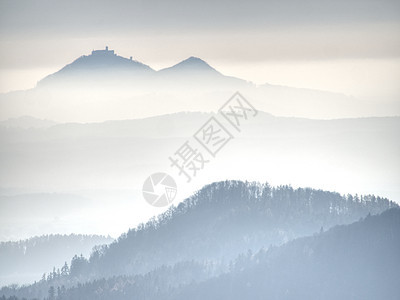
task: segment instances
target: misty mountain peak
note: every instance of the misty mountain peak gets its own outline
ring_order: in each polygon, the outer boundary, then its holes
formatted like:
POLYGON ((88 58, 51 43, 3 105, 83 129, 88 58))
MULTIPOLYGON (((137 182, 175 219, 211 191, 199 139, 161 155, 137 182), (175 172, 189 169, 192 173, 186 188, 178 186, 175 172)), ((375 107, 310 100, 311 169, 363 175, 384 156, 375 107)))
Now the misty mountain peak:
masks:
POLYGON ((58 81, 62 82, 66 79, 82 81, 82 79, 86 80, 90 78, 98 78, 104 76, 108 79, 111 73, 113 77, 120 75, 126 76, 127 75, 140 75, 154 72, 154 70, 148 66, 138 61, 132 59, 132 55, 129 59, 116 54, 115 51, 110 49, 106 45, 105 49, 93 50, 90 55, 83 55, 61 69, 57 72, 46 77, 40 81, 38 85, 42 85, 49 82, 53 83, 58 81))
POLYGON ((208 65, 208 63, 201 59, 197 57, 193 56, 190 57, 180 63, 181 64, 197 66, 207 67, 213 69, 213 68, 208 65))
POLYGON ((122 68, 140 70, 152 70, 149 66, 132 59, 132 55, 129 59, 118 55, 113 50, 109 50, 107 45, 104 50, 93 50, 90 55, 86 56, 84 55, 77 59, 72 63, 66 66, 58 72, 66 71, 73 69, 87 69, 110 68, 122 68))
POLYGON ((162 70, 159 72, 208 72, 218 74, 220 74, 217 70, 210 66, 208 63, 201 59, 197 57, 192 56, 171 67, 162 70))
POLYGON ((247 84, 244 80, 224 75, 212 67, 205 61, 197 57, 192 56, 170 67, 160 70, 157 72, 147 65, 133 59, 133 57, 127 58, 120 56, 107 46, 102 49, 94 50, 88 55, 83 55, 78 58, 55 73, 49 75, 38 82, 37 87, 43 87, 55 90, 67 87, 71 91, 79 91, 86 89, 93 90, 96 88, 112 87, 134 89, 144 89, 149 88, 153 91, 155 85, 160 89, 175 89, 177 83, 180 89, 182 84, 185 81, 185 87, 218 88, 227 88, 235 90, 247 84))

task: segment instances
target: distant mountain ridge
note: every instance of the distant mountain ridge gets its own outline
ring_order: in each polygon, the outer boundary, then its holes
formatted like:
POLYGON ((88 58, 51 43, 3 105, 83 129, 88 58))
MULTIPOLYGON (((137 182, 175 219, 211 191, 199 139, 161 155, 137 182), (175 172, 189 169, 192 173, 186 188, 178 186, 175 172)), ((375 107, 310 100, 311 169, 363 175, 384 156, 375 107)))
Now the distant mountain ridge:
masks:
MULTIPOLYGON (((226 81, 232 81, 231 77, 225 76, 212 67, 202 59, 192 56, 170 67, 156 71, 147 65, 135 60, 122 57, 117 55, 113 50, 109 50, 107 46, 104 50, 93 50, 90 55, 84 55, 64 67, 55 73, 47 76, 38 82, 37 87, 50 87, 55 84, 58 86, 61 84, 65 84, 72 80, 72 84, 77 85, 83 81, 87 83, 94 80, 101 84, 103 80, 109 81, 116 80, 112 83, 121 83, 121 80, 132 80, 139 81, 141 86, 146 85, 145 79, 150 80, 154 80, 157 84, 161 84, 168 77, 172 77, 175 81, 177 78, 187 81, 190 77, 186 76, 212 76, 213 80, 219 79, 218 83, 222 84, 226 81)), ((236 84, 242 81, 238 79, 235 79, 236 84)), ((168 84, 172 84, 169 80, 168 84)))
POLYGON ((16 118, 12 118, 2 121, 0 121, 0 127, 13 128, 29 129, 36 128, 34 129, 44 128, 48 128, 52 126, 57 124, 57 122, 35 118, 30 116, 23 116, 16 118))
POLYGON ((367 102, 357 98, 336 92, 322 91, 267 84, 258 85, 246 80, 223 74, 200 58, 192 56, 170 67, 156 71, 149 66, 133 59, 119 56, 112 50, 107 49, 101 50, 93 50, 91 54, 82 56, 58 71, 45 77, 37 83, 36 87, 29 90, 0 94, 0 120, 29 115, 43 119, 52 119, 58 122, 88 122, 145 117, 181 111, 216 111, 221 104, 238 91, 250 99, 254 107, 275 115, 323 119, 375 116, 391 116, 400 114, 398 103, 383 99, 378 102, 367 102))

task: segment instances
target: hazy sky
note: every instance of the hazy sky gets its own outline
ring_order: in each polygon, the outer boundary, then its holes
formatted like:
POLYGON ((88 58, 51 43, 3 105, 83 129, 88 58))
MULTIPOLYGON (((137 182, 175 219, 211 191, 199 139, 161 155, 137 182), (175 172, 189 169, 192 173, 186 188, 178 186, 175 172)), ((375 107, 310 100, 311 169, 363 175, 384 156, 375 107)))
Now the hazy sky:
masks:
POLYGON ((108 45, 119 54, 126 57, 131 56, 157 69, 176 63, 192 55, 201 57, 223 73, 262 83, 267 82, 271 83, 331 90, 364 97, 398 97, 400 93, 397 82, 400 78, 400 1, 357 0, 347 1, 308 0, 302 1, 193 1, 157 1, 153 0, 139 1, 107 1, 1 0, 0 13, 0 92, 33 87, 38 80, 84 54, 89 54, 92 49, 108 45))

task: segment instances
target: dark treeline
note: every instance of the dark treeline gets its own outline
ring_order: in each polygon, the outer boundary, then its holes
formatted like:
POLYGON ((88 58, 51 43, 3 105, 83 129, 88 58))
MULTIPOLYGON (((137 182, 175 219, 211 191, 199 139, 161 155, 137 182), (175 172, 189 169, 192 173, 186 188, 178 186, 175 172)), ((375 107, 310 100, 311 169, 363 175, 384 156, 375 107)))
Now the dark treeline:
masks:
MULTIPOLYGON (((227 272, 235 274, 232 268, 237 268, 244 257, 257 253, 262 249, 272 249, 297 238, 325 231, 335 225, 352 223, 370 214, 377 214, 398 205, 386 199, 373 196, 342 195, 335 193, 307 188, 294 189, 289 186, 272 187, 267 184, 252 183, 236 181, 224 181, 206 186, 191 197, 158 217, 129 231, 112 244, 95 248, 88 259, 80 255, 75 255, 70 264, 65 264, 59 271, 55 269, 44 275, 41 280, 32 285, 23 287, 13 286, 1 289, 0 295, 45 299, 90 299, 92 292, 103 295, 105 299, 112 299, 112 293, 122 291, 128 295, 146 295, 142 298, 151 299, 155 289, 157 296, 166 291, 179 291, 178 296, 187 291, 183 289, 176 290, 179 285, 186 286, 190 284, 173 268, 186 266, 185 273, 187 278, 191 278, 196 286, 203 279, 216 277, 227 272), (193 276, 199 272, 205 276, 193 276), (160 269, 166 272, 162 277, 160 269), (175 278, 172 282, 165 278, 175 278), (125 287, 132 290, 126 293, 125 287)), ((244 265, 251 264, 251 260, 245 260, 244 265)), ((121 294, 114 299, 124 299, 121 294)))

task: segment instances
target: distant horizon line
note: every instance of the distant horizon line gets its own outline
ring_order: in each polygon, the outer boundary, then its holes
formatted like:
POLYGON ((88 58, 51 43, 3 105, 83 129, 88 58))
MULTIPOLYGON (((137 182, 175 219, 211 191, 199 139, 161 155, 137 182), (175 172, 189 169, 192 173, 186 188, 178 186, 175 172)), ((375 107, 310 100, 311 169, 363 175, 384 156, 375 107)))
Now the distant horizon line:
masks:
MULTIPOLYGON (((156 115, 137 118, 113 119, 108 119, 101 121, 86 122, 72 121, 63 122, 57 121, 50 119, 45 118, 41 118, 30 115, 22 115, 18 117, 13 117, 1 120, 0 121, 0 127, 25 129, 17 126, 6 126, 2 124, 7 122, 14 121, 18 121, 24 119, 29 119, 33 121, 49 122, 55 123, 44 128, 38 128, 30 127, 36 129, 44 129, 59 125, 75 124, 78 125, 87 125, 102 124, 110 122, 118 122, 133 121, 146 120, 155 118, 171 116, 185 114, 202 114, 209 115, 216 114, 219 112, 208 111, 210 112, 202 111, 177 111, 177 112, 161 114, 156 115)), ((400 115, 373 116, 350 117, 325 119, 311 118, 300 117, 292 116, 293 117, 275 115, 265 111, 257 111, 265 116, 268 116, 273 118, 290 119, 297 119, 313 121, 330 121, 349 120, 372 119, 400 118, 400 115)))

